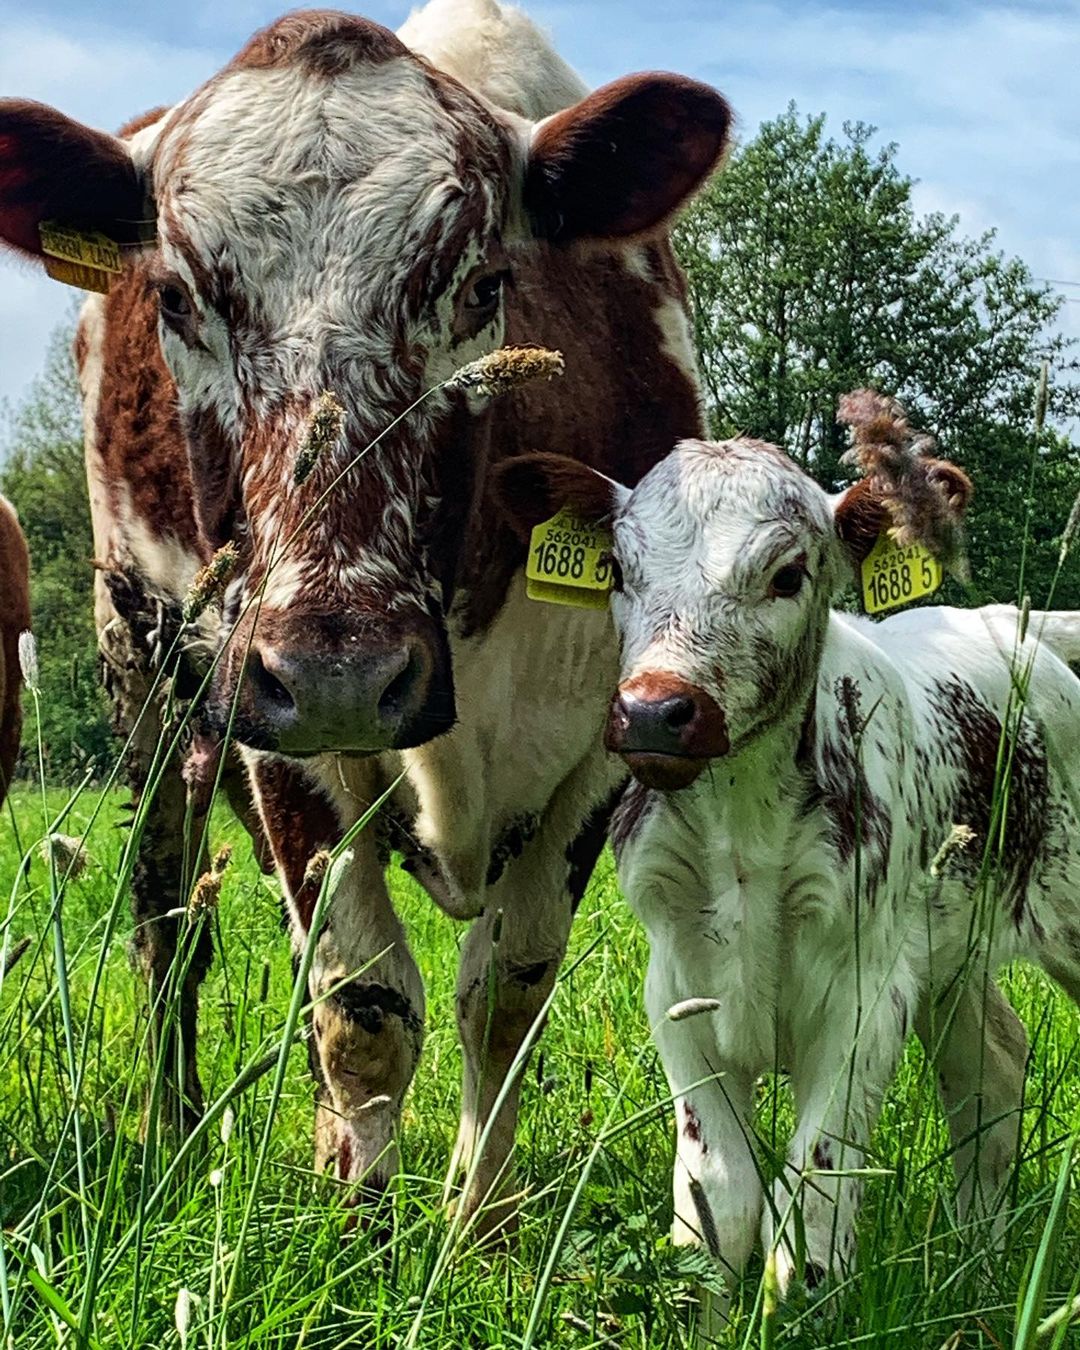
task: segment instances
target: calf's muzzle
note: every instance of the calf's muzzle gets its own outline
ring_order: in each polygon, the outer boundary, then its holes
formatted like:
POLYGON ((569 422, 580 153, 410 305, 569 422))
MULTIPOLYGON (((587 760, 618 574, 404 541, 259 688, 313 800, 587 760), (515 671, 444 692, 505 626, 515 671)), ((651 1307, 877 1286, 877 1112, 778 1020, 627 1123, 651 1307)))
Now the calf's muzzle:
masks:
POLYGON ((606 748, 622 757, 633 775, 646 786, 666 790, 676 790, 691 785, 712 758, 726 754, 730 746, 724 714, 710 694, 669 672, 647 671, 621 684, 611 704, 605 735, 606 748))
POLYGON ((334 615, 301 617, 257 627, 234 685, 236 734, 244 744, 293 756, 335 752, 363 754, 420 745, 451 728, 456 717, 449 651, 444 633, 427 616, 407 626, 386 627, 376 620, 353 624, 334 615))

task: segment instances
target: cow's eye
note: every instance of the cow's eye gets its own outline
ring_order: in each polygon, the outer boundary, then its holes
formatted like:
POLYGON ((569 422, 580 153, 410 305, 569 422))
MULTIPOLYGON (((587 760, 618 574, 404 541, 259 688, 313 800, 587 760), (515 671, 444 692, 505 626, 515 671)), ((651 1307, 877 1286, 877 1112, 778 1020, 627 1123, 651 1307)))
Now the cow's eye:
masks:
POLYGON ((789 564, 779 569, 772 578, 769 587, 769 596, 776 598, 792 598, 798 594, 807 575, 804 567, 798 564, 789 564))
POLYGON ((497 309, 500 302, 504 283, 507 275, 504 270, 479 276, 472 283, 465 297, 464 307, 471 316, 478 317, 489 313, 493 315, 497 309))
POLYGON ((195 320, 195 309, 188 294, 179 286, 170 282, 163 282, 157 288, 160 315, 164 323, 183 337, 191 337, 195 320))

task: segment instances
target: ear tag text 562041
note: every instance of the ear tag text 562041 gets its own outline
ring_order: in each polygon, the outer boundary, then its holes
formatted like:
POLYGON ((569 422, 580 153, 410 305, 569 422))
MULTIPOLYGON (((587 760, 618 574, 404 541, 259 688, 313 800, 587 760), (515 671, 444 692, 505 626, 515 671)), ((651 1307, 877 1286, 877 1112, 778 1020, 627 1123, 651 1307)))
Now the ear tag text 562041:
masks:
POLYGON ((526 569, 526 593, 530 599, 582 608, 604 609, 612 584, 612 569, 609 555, 612 544, 611 532, 585 521, 565 507, 554 516, 532 529, 526 569))
POLYGON ((64 283, 87 290, 107 293, 113 276, 122 271, 120 246, 104 234, 74 229, 52 221, 40 223, 39 230, 45 270, 49 276, 64 283))
POLYGON ((870 614, 883 613, 935 592, 942 585, 943 575, 941 565, 923 545, 917 543, 903 546, 897 544, 883 531, 860 567, 865 611, 870 614))

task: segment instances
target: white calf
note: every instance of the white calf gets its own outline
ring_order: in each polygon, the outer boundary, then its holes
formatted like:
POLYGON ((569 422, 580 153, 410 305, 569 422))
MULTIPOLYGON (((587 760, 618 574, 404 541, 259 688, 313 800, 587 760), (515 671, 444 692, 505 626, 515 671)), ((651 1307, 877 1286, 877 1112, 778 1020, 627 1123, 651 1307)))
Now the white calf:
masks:
POLYGON ((801 1210, 808 1282, 852 1263, 858 1180, 839 1174, 859 1168, 882 1100, 913 1026, 934 1053, 953 1133, 962 1207, 982 1212, 998 1198, 1016 1150, 1026 1045, 1023 1027, 988 975, 1016 956, 1033 960, 1080 998, 1080 813, 1070 777, 1080 763, 1080 684, 1062 659, 1080 658, 1080 615, 1032 614, 1022 636, 1015 609, 922 608, 875 623, 830 609, 834 595, 885 524, 947 551, 970 486, 956 467, 927 457, 894 405, 867 396, 849 406, 867 479, 832 499, 777 449, 757 443, 684 441, 631 492, 560 458, 533 456, 501 471, 502 502, 523 525, 557 498, 612 524, 619 581, 611 604, 623 647, 622 679, 612 706, 607 739, 636 775, 612 828, 621 884, 650 937, 647 1008, 677 1107, 676 1237, 706 1243, 735 1272, 742 1270, 760 1228, 785 1286, 794 1272, 794 1208, 801 1210), (789 1070, 798 1116, 786 1170, 765 1204, 752 1127, 754 1080, 779 1065, 789 1070), (999 752, 1011 768, 1003 822, 992 803, 999 752))

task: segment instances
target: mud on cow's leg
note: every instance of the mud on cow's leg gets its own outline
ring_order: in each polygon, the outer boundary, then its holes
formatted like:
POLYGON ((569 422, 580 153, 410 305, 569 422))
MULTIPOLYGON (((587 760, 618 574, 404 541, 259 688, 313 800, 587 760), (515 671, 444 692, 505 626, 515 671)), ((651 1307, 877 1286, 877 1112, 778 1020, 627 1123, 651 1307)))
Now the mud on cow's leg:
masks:
POLYGON ((464 1203, 467 1213, 479 1212, 477 1229, 486 1234, 514 1226, 512 1154, 523 1073, 517 1073, 492 1124, 481 1157, 475 1154, 510 1068, 553 988, 567 944, 571 920, 604 843, 608 822, 621 787, 604 804, 593 809, 582 824, 580 797, 573 790, 559 793, 534 836, 490 888, 484 915, 475 921, 463 947, 458 978, 457 1013, 464 1058, 461 1126, 450 1169, 451 1177, 475 1167, 464 1203))
MULTIPOLYGON (((316 1081, 315 1155, 318 1170, 331 1169, 342 1182, 354 1183, 350 1198, 357 1201, 381 1195, 397 1168, 396 1132, 403 1098, 415 1070, 423 1041, 424 993, 421 978, 388 895, 373 828, 361 831, 351 843, 353 859, 330 900, 315 942, 309 981, 312 1002, 310 1057, 316 1081)), ((262 818, 288 893, 294 950, 300 952, 308 941, 320 886, 305 874, 313 854, 334 844, 375 794, 362 767, 349 766, 357 808, 352 817, 335 808, 299 768, 280 762, 260 761, 253 773, 262 818)))

